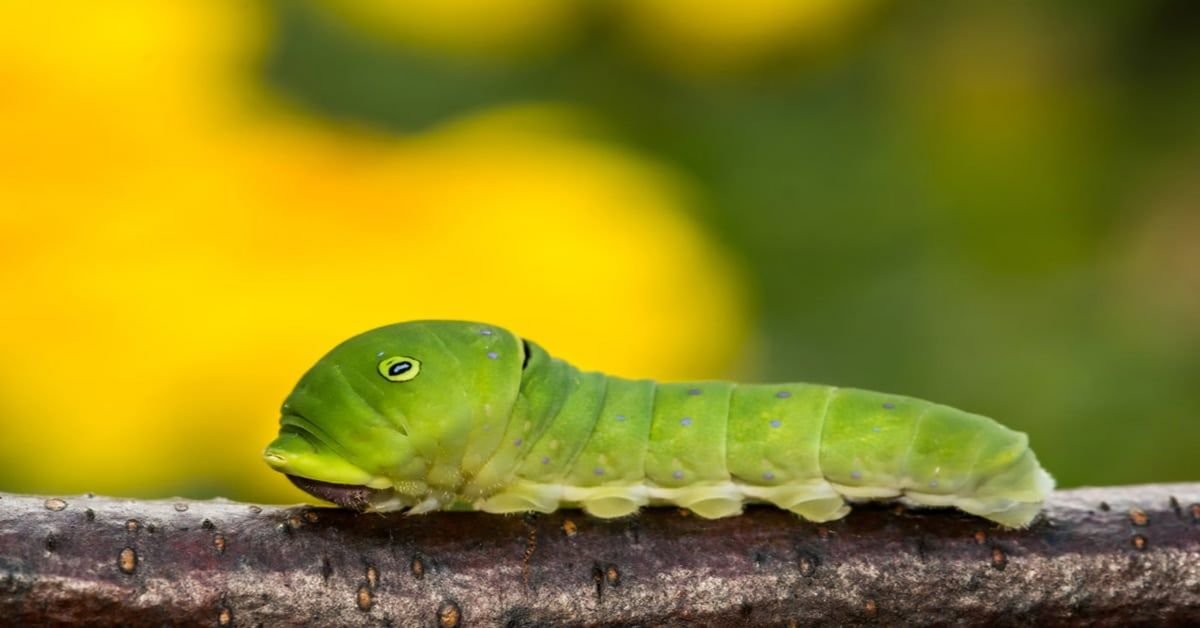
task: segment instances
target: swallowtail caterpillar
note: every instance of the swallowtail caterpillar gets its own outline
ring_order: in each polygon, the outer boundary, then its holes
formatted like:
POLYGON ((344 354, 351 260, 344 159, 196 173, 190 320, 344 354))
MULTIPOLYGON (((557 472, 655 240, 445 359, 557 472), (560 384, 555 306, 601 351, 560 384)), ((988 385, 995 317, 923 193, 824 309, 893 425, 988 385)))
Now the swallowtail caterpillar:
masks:
POLYGON ((382 327, 347 340, 318 361, 302 378, 283 404, 279 436, 265 450, 265 461, 308 493, 341 506, 366 511, 478 510, 491 513, 546 512, 572 506, 604 519, 632 514, 643 506, 674 504, 709 519, 739 514, 745 502, 766 502, 821 523, 847 515, 850 501, 898 499, 920 506, 952 506, 1010 527, 1028 526, 1054 485, 1028 446, 1028 437, 983 416, 909 397, 813 384, 659 383, 581 371, 503 328, 484 324, 452 321, 417 321, 382 327))

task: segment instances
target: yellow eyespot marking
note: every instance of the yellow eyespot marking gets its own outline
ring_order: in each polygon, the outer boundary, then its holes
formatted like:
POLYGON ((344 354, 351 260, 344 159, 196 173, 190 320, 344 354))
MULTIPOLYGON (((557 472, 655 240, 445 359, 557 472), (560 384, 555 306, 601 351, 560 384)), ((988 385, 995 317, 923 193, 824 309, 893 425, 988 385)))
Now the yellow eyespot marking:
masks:
POLYGON ((383 359, 378 366, 378 372, 386 379, 393 382, 403 382, 411 380, 419 374, 420 370, 420 362, 413 358, 405 356, 394 356, 383 359))

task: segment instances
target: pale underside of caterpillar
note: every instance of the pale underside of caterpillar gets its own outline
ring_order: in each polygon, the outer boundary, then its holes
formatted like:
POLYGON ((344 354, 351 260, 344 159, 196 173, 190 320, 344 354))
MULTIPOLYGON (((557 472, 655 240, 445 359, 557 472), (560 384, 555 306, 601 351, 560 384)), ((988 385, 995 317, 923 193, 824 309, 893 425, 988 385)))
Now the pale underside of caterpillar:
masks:
POLYGON ((581 371, 499 326, 457 321, 416 321, 379 328, 349 339, 321 359, 303 377, 283 404, 280 433, 264 452, 267 463, 310 494, 345 507, 368 511, 478 510, 495 514, 577 508, 604 519, 629 515, 644 506, 677 505, 709 519, 739 514, 745 503, 770 503, 818 523, 847 515, 848 502, 897 499, 917 506, 952 506, 1010 527, 1028 526, 1055 484, 1039 465, 1026 436, 979 415, 904 396, 812 384, 736 384, 728 382, 655 383, 581 371))

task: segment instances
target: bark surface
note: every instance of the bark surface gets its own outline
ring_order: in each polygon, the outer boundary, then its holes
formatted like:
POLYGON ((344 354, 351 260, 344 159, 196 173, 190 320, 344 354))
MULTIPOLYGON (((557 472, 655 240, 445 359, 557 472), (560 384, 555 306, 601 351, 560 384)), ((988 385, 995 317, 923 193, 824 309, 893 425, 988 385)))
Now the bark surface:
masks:
POLYGON ((365 514, 315 507, 272 507, 222 501, 132 501, 93 496, 51 497, 0 494, 0 624, 265 625, 529 626, 538 625, 747 625, 980 624, 1200 625, 1200 483, 1081 489, 1057 492, 1031 528, 1014 532, 954 511, 859 505, 843 520, 817 525, 770 507, 749 508, 744 516, 709 521, 671 509, 650 509, 623 520, 595 520, 575 510, 525 517, 457 512, 414 516, 365 514))

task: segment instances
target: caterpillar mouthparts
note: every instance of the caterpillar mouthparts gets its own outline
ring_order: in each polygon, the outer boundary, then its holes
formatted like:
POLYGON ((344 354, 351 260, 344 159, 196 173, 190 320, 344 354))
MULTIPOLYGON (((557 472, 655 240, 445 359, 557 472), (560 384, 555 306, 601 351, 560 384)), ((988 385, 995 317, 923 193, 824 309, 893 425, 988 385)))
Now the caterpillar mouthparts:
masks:
POLYGON ((330 502, 344 508, 362 512, 366 510, 385 493, 391 493, 393 489, 376 489, 364 486, 360 486, 330 483, 292 475, 287 475, 288 479, 301 490, 320 499, 330 502))

